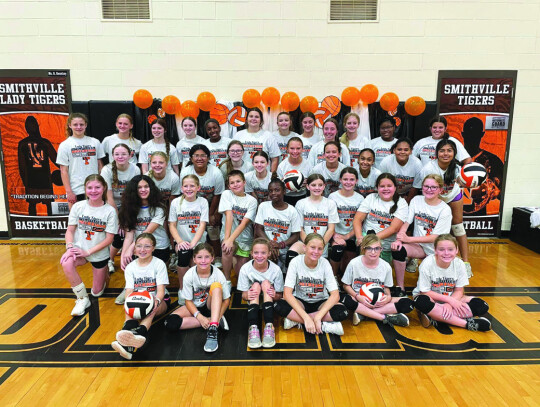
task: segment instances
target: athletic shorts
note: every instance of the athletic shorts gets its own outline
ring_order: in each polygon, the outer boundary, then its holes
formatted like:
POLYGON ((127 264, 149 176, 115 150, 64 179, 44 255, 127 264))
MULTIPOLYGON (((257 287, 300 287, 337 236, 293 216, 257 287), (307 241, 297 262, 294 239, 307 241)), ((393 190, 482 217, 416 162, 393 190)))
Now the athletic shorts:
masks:
POLYGON ((94 262, 90 262, 93 268, 97 269, 101 269, 107 266, 110 259, 109 256, 107 259, 100 261, 94 262))

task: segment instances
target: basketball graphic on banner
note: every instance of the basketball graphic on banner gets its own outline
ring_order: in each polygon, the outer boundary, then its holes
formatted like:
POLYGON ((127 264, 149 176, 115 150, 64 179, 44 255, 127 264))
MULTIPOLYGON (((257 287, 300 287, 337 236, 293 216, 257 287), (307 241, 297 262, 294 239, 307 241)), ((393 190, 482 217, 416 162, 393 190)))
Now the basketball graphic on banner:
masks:
POLYGON ((210 113, 210 117, 216 120, 217 120, 220 125, 227 123, 229 114, 229 110, 226 105, 220 104, 215 104, 213 108, 211 109, 210 113))
POLYGON ((341 108, 341 103, 338 97, 333 95, 325 97, 321 103, 321 107, 322 107, 328 110, 332 116, 336 116, 340 112, 341 108))
POLYGON ((229 123, 234 126, 237 127, 244 125, 247 117, 247 113, 246 109, 241 106, 235 106, 229 111, 228 118, 229 123))

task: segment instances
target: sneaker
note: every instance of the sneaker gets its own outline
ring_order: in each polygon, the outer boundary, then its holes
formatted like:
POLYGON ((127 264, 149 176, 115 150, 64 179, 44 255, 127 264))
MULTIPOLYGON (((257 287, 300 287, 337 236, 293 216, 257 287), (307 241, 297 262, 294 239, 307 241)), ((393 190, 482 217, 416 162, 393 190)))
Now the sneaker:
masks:
POLYGON ((219 327, 224 330, 227 331, 229 330, 229 326, 227 321, 224 316, 222 316, 219 322, 219 327))
POLYGON ((146 341, 146 337, 142 335, 137 334, 131 330, 121 330, 117 332, 116 337, 117 341, 123 346, 128 346, 136 348, 140 348, 144 345, 146 341))
POLYGON ((133 356, 133 354, 134 348, 130 347, 124 347, 117 341, 115 341, 111 343, 112 348, 120 354, 124 359, 131 360, 133 356))
POLYGON ((384 319, 383 322, 391 326, 397 325, 398 326, 405 327, 409 326, 409 321, 408 317, 404 314, 403 313, 399 313, 397 314, 387 314, 384 319))
POLYGON ((464 262, 466 269, 468 278, 474 277, 473 276, 472 269, 470 263, 468 262, 464 262))
POLYGON ((81 316, 85 314, 87 308, 89 308, 91 304, 89 298, 87 297, 83 297, 85 298, 78 299, 75 301, 75 305, 71 312, 72 317, 73 316, 81 316))
POLYGON ((222 262, 221 257, 216 257, 214 261, 214 266, 220 269, 221 270, 223 266, 222 267, 222 262))
POLYGON ((300 324, 300 323, 293 321, 287 318, 284 318, 284 330, 288 330, 292 328, 298 326, 299 328, 300 324))
POLYGON ((487 318, 483 317, 479 317, 475 318, 468 318, 466 319, 467 323, 467 329, 471 331, 481 331, 483 332, 491 330, 491 323, 487 318))
POLYGON ((252 349, 260 348, 262 345, 260 336, 260 332, 257 326, 258 325, 252 325, 249 327, 248 334, 248 347, 252 349))
POLYGON ((177 254, 173 252, 170 256, 169 265, 169 270, 175 272, 176 272, 177 263, 178 259, 177 258, 177 254))
POLYGON ((178 305, 182 306, 185 305, 185 300, 182 295, 182 290, 181 288, 178 292, 178 305))
POLYGON ((214 325, 213 325, 208 328, 207 334, 207 338, 206 342, 204 346, 204 351, 207 352, 215 352, 218 348, 218 327, 214 325))
POLYGON ((419 311, 417 311, 418 315, 421 325, 425 328, 427 328, 433 324, 433 320, 426 314, 423 313, 419 311))
POLYGON ((406 271, 410 273, 415 273, 417 269, 418 265, 418 259, 414 258, 407 263, 406 267, 406 271))
POLYGON ((228 287, 229 293, 233 294, 232 293, 232 281, 228 280, 227 279, 226 283, 228 287))
POLYGON ((262 346, 265 348, 270 348, 274 347, 276 343, 275 340, 275 332, 274 327, 272 323, 267 323, 264 328, 263 335, 262 346))
POLYGON ((353 313, 352 325, 355 326, 359 325, 360 323, 366 319, 366 317, 360 314, 355 312, 356 313, 353 313))
POLYGON ((338 335, 340 336, 345 334, 341 322, 327 322, 323 321, 322 324, 322 331, 326 333, 338 335))
POLYGON ((108 268, 109 274, 113 274, 116 270, 115 269, 115 265, 113 260, 109 260, 108 263, 108 268))
POLYGON ((123 305, 125 303, 126 291, 124 288, 121 293, 117 296, 115 300, 115 304, 119 305, 123 305))

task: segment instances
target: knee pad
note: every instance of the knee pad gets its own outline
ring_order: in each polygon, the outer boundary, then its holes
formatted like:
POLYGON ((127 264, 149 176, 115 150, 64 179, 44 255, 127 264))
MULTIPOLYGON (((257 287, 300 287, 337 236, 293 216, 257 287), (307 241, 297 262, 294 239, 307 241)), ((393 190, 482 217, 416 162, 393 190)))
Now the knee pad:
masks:
POLYGON ((287 302, 286 300, 281 299, 274 303, 274 311, 279 315, 283 317, 285 317, 291 312, 292 308, 287 302))
POLYGON ((222 289, 222 284, 216 281, 211 284, 209 292, 211 296, 214 289, 222 289))
POLYGON ((181 267, 188 267, 193 256, 193 252, 192 248, 187 250, 182 250, 178 251, 177 255, 178 257, 178 266, 181 267))
POLYGON ((463 223, 459 223, 461 224, 456 224, 451 226, 451 229, 455 237, 465 236, 466 235, 466 231, 463 225, 463 223))
POLYGON ((398 313, 403 313, 405 314, 411 312, 414 308, 414 302, 409 298, 401 298, 397 303, 396 301, 395 306, 398 313))
POLYGON ((407 253, 406 249, 402 246, 400 250, 391 252, 392 256, 393 259, 397 261, 404 262, 406 261, 407 253))
POLYGON ((355 311, 358 305, 358 304, 350 295, 347 294, 343 295, 339 302, 344 305, 349 311, 355 311))
POLYGON ((489 309, 489 305, 483 300, 475 297, 470 300, 468 304, 470 308, 473 315, 475 316, 479 316, 483 315, 487 313, 489 309))
POLYGON ((164 322, 165 328, 169 331, 173 332, 178 331, 181 327, 183 322, 183 318, 176 314, 173 314, 166 318, 164 322))
POLYGON ((299 255, 299 253, 295 251, 289 250, 288 250, 286 254, 286 261, 285 263, 288 268, 289 265, 291 260, 299 255))
POLYGON ((431 301, 430 297, 426 295, 419 295, 415 298, 414 303, 414 305, 417 310, 425 314, 427 314, 432 311, 435 306, 435 303, 431 301))
POLYGON ((345 248, 345 246, 341 245, 335 245, 331 247, 329 257, 330 260, 335 262, 339 262, 342 260, 345 248))
POLYGON ((129 330, 136 329, 140 325, 138 321, 136 320, 126 320, 123 326, 123 330, 129 330))
POLYGON ((346 319, 349 315, 349 312, 347 308, 342 304, 337 303, 339 304, 334 305, 330 310, 329 313, 333 321, 342 321, 346 319))

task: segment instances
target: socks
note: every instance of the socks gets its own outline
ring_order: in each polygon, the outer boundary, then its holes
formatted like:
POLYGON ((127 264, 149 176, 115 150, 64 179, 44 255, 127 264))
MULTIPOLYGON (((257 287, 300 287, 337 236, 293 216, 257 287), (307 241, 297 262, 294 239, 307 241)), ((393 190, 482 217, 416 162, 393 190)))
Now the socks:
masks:
POLYGON ((89 296, 88 295, 86 289, 86 288, 83 282, 80 283, 80 284, 75 287, 72 287, 72 289, 77 298, 78 299, 82 299, 89 296))

